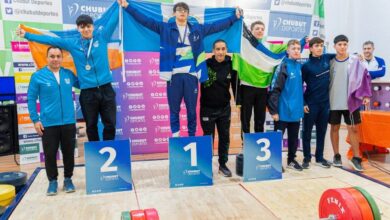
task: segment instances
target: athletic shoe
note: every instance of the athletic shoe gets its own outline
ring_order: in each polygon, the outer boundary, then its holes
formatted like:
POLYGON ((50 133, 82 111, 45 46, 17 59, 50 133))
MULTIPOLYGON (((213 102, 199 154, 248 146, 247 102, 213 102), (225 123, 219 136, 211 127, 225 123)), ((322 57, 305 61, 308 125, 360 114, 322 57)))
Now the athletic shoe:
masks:
POLYGON ((66 193, 76 192, 75 191, 75 187, 73 183, 71 178, 65 178, 64 180, 64 184, 63 188, 66 193))
POLYGON ((309 169, 310 165, 310 160, 304 159, 302 164, 302 168, 305 169, 309 169))
POLYGON ((232 175, 231 171, 229 169, 225 164, 221 165, 219 167, 219 173, 223 173, 221 174, 225 177, 231 177, 232 175))
POLYGON ((331 164, 326 160, 324 159, 321 161, 316 162, 316 165, 321 167, 324 168, 330 168, 331 166, 331 164))
POLYGON ((357 171, 361 172, 363 171, 362 164, 361 166, 362 159, 358 157, 353 157, 349 162, 350 165, 357 171))
POLYGON ((49 185, 47 190, 47 194, 45 195, 49 196, 53 196, 57 194, 58 183, 57 180, 51 180, 53 181, 49 181, 49 185))
POLYGON ((335 154, 333 160, 333 166, 338 167, 342 167, 341 155, 339 154, 335 154))
POLYGON ((303 169, 299 163, 295 160, 293 160, 290 162, 289 163, 287 167, 288 168, 298 171, 302 171, 303 169))

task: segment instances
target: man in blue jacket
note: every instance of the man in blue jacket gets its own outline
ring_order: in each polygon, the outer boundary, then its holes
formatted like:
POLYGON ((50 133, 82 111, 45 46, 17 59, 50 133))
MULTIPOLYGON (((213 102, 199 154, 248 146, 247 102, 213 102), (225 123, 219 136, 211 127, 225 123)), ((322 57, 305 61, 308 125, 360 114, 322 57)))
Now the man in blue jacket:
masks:
POLYGON ((64 167, 64 188, 65 192, 74 192, 75 188, 72 182, 71 178, 73 174, 74 164, 74 155, 76 130, 75 123, 75 111, 72 93, 72 86, 78 87, 78 82, 72 71, 61 67, 62 59, 62 50, 57 47, 49 47, 47 51, 47 59, 48 65, 32 75, 29 86, 27 95, 30 117, 38 134, 42 137, 43 148, 45 157, 45 163, 46 173, 49 180, 49 186, 47 191, 47 195, 56 195, 58 186, 57 179, 58 173, 56 159, 57 152, 60 145, 63 157, 64 167), (40 103, 40 115, 37 114, 37 102, 38 98, 40 103))
POLYGON ((188 129, 189 136, 194 136, 196 131, 196 109, 198 93, 198 81, 203 82, 207 80, 207 66, 205 60, 205 54, 203 46, 203 39, 208 35, 224 30, 230 26, 241 17, 241 12, 237 9, 236 14, 227 19, 210 24, 196 24, 188 22, 189 6, 183 2, 176 3, 173 8, 173 12, 175 16, 175 22, 160 22, 139 12, 139 10, 125 0, 117 0, 135 20, 146 27, 160 35, 160 78, 167 81, 167 94, 170 113, 170 124, 173 137, 178 137, 180 132, 179 114, 180 110, 180 106, 183 98, 187 109, 188 129))
POLYGON ((373 55, 374 49, 374 43, 371 41, 365 41, 363 45, 363 52, 364 58, 363 63, 369 72, 370 75, 372 80, 375 79, 382 77, 385 75, 386 71, 385 61, 381 58, 373 55))
POLYGON ((103 133, 103 140, 113 140, 115 137, 116 113, 116 108, 115 93, 111 85, 112 79, 112 74, 109 67, 107 45, 115 29, 118 22, 118 15, 112 16, 105 26, 100 26, 95 29, 92 18, 87 15, 80 15, 76 21, 77 27, 80 35, 69 38, 62 38, 45 35, 40 35, 28 33, 21 29, 17 29, 17 35, 31 41, 55 46, 63 49, 69 51, 73 58, 77 72, 81 90, 80 97, 80 103, 84 118, 86 122, 88 141, 99 141, 98 128, 98 117, 100 113, 102 122, 104 126, 103 133))

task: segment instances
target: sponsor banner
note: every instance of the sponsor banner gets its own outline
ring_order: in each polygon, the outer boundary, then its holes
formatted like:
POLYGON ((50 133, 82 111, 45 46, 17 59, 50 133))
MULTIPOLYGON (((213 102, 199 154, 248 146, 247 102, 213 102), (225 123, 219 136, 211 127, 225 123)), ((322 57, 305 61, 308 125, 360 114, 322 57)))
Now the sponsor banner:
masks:
MULTIPOLYGON (((18 125, 19 137, 21 137, 21 135, 29 134, 33 133, 37 133, 36 132, 34 125, 35 124, 30 123, 32 124, 26 124, 18 125)), ((22 137, 21 139, 23 139, 22 137)))
POLYGON ((30 154, 39 153, 40 151, 40 147, 39 143, 34 143, 32 144, 28 144, 20 145, 20 154, 30 154))
POLYGON ((20 140, 25 139, 31 139, 33 138, 40 139, 40 137, 36 132, 35 130, 34 132, 25 134, 19 134, 19 136, 18 136, 20 140))
POLYGON ((42 151, 42 147, 41 138, 28 138, 26 139, 19 139, 20 160, 20 163, 23 164, 35 163, 40 162, 40 152, 42 151))
POLYGON ((30 52, 29 46, 28 42, 18 41, 12 41, 11 44, 11 48, 13 52, 30 52))
POLYGON ((312 15, 307 15, 290 13, 282 12, 275 12, 271 11, 270 15, 269 24, 269 30, 268 35, 276 37, 282 37, 300 39, 310 34, 310 30, 312 15))
MULTIPOLYGON (((271 1, 273 0, 255 0, 257 1, 251 0, 225 0, 225 7, 235 7, 239 5, 241 8, 246 9, 265 10, 269 10, 271 7, 271 1)), ((246 11, 245 9, 245 17, 247 16, 246 11)))
POLYGON ((25 73, 21 72, 22 73, 17 73, 14 75, 15 81, 16 84, 25 83, 29 83, 31 78, 32 73, 30 72, 25 73))
POLYGON ((3 0, 1 5, 1 9, 3 16, 3 20, 14 21, 19 21, 40 22, 45 21, 45 23, 62 23, 62 11, 61 2, 57 0, 3 0))
POLYGON ((310 27, 311 32, 310 33, 310 37, 320 37, 321 35, 320 30, 321 32, 321 21, 319 17, 314 15, 312 16, 311 29, 310 27))
POLYGON ((16 103, 20 104, 18 103, 24 104, 22 103, 27 103, 27 93, 20 93, 16 95, 16 103))
POLYGON ((31 118, 30 120, 29 114, 18 114, 18 124, 27 124, 32 123, 31 118))
MULTIPOLYGON (((117 98, 117 118, 124 119, 117 121, 116 139, 130 139, 134 141, 132 151, 133 154, 138 154, 150 152, 167 152, 168 146, 168 139, 171 135, 169 115, 169 106, 167 100, 166 81, 159 79, 159 52, 126 52, 124 57, 125 63, 125 82, 121 81, 121 74, 113 74, 114 78, 115 89, 117 93, 116 100, 117 98)), ((187 120, 184 102, 183 104, 180 119, 183 132, 181 135, 187 136, 187 120)), ((200 124, 197 131, 201 131, 200 124)))
POLYGON ((76 18, 82 14, 86 14, 90 16, 95 20, 101 16, 113 3, 115 1, 109 0, 62 0, 62 4, 63 12, 62 22, 65 24, 75 24, 76 18))
MULTIPOLYGON (((248 28, 250 29, 251 24, 256 21, 261 21, 265 24, 267 25, 269 22, 270 11, 268 10, 247 9, 246 9, 244 9, 244 15, 245 13, 244 21, 248 28)), ((268 36, 268 30, 269 30, 268 26, 265 27, 264 36, 268 36)))
POLYGON ((27 103, 23 103, 25 104, 21 104, 17 105, 17 110, 18 114, 25 114, 29 113, 28 110, 28 108, 27 103))
POLYGON ((25 164, 36 163, 40 162, 40 155, 39 153, 35 153, 33 154, 21 154, 20 157, 20 164, 25 164))
POLYGON ((28 89, 29 83, 16 83, 15 86, 16 94, 25 93, 27 93, 28 89))
POLYGON ((304 14, 312 15, 314 11, 315 4, 315 0, 272 0, 271 7, 271 11, 288 12, 296 12, 304 14))

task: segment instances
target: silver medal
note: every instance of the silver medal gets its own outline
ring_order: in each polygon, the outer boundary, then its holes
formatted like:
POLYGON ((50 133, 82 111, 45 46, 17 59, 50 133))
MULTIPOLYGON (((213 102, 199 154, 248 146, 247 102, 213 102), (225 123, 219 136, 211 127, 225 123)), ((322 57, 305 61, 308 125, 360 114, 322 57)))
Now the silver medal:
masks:
POLYGON ((85 68, 87 71, 91 70, 91 66, 88 64, 86 64, 85 68))

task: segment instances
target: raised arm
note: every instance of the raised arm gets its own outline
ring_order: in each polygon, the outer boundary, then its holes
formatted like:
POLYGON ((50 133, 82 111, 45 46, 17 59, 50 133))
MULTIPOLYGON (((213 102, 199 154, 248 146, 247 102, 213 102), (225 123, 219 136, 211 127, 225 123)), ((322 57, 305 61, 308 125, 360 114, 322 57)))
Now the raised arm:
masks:
POLYGON ((118 0, 119 5, 121 5, 135 20, 144 26, 157 33, 160 34, 161 31, 160 30, 163 24, 163 22, 160 22, 139 12, 139 10, 132 5, 134 4, 130 4, 125 0, 118 0))
POLYGON ((24 30, 20 28, 18 28, 16 32, 17 35, 30 41, 32 41, 43 44, 55 46, 59 47, 66 50, 69 50, 69 46, 68 42, 64 39, 59 37, 55 37, 46 35, 41 35, 29 33, 24 30))
POLYGON ((227 18, 223 19, 210 23, 205 23, 203 26, 203 33, 206 35, 208 35, 222 31, 228 28, 234 24, 234 22, 238 21, 240 18, 242 14, 241 11, 241 9, 237 8, 235 14, 227 18))
POLYGON ((117 26, 119 19, 119 10, 115 10, 119 8, 119 6, 117 2, 115 2, 113 6, 115 8, 111 8, 110 14, 107 14, 108 17, 109 15, 108 21, 104 26, 102 30, 102 33, 106 41, 109 41, 117 26))

